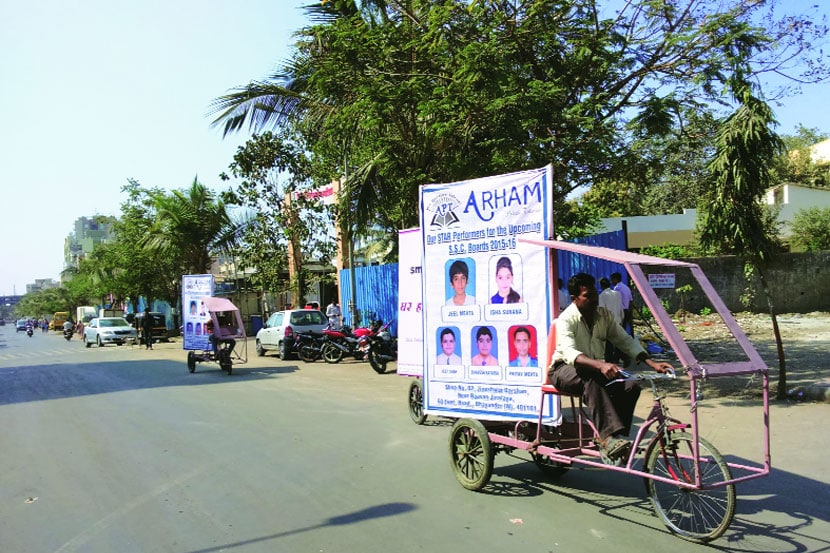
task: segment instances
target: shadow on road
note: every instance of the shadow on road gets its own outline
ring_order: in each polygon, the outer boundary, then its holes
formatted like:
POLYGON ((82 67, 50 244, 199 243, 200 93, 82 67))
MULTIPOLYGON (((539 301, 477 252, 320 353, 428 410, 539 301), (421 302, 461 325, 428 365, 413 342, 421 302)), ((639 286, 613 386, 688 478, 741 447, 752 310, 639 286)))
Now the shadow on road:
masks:
MULTIPOLYGON (((827 551, 830 547, 830 536, 827 532, 830 514, 826 501, 828 488, 826 483, 789 472, 774 469, 769 476, 737 484, 737 500, 735 517, 724 535, 707 546, 724 551, 782 551, 792 552, 827 551)), ((528 461, 494 467, 493 478, 481 492, 489 494, 516 497, 529 497, 551 492, 570 499, 575 503, 591 504, 601 514, 639 526, 668 533, 654 513, 645 492, 642 479, 595 469, 572 469, 560 477, 547 476, 539 471, 531 461, 515 455, 514 459, 528 461)), ((729 462, 744 463, 748 461, 728 455, 729 462)))
POLYGON ((277 539, 330 526, 352 524, 367 520, 403 514, 416 509, 412 503, 388 503, 370 507, 342 515, 329 518, 319 524, 250 539, 203 549, 190 551, 189 553, 208 553, 216 551, 224 551, 231 548, 240 547, 277 539))
POLYGON ((218 363, 201 363, 194 374, 189 373, 185 363, 175 363, 168 360, 126 361, 108 361, 80 364, 61 364, 33 365, 0 369, 0 405, 102 394, 131 390, 181 386, 199 386, 231 383, 279 377, 293 373, 300 369, 296 364, 273 367, 260 367, 241 365, 234 365, 231 376, 219 369, 218 363))

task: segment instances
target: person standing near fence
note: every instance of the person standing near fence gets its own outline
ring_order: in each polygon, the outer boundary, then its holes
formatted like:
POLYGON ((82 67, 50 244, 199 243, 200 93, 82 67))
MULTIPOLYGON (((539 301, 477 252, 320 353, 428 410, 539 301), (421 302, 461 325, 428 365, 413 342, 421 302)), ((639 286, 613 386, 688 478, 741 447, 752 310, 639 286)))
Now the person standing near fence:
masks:
POLYGON ((326 313, 329 323, 332 328, 339 328, 341 325, 341 321, 342 313, 339 305, 337 299, 333 299, 329 305, 327 306, 326 313))
POLYGON ((619 293, 621 297, 623 312, 623 317, 622 326, 629 334, 633 336, 632 315, 631 310, 632 294, 631 290, 622 280, 621 273, 615 272, 610 275, 610 279, 613 290, 619 293))

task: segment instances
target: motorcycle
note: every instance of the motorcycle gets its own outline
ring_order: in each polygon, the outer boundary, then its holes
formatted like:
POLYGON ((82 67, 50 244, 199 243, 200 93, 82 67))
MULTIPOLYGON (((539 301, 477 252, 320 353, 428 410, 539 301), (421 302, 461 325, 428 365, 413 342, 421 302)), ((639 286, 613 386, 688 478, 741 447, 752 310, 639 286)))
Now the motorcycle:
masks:
POLYGON ((26 328, 26 333, 28 337, 32 337, 33 335, 33 328, 31 325, 27 325, 26 328))
POLYGON ((359 361, 365 359, 366 349, 362 348, 360 342, 360 338, 373 332, 371 328, 359 328, 352 331, 349 326, 343 326, 337 329, 327 328, 323 330, 325 341, 322 346, 321 355, 324 360, 328 363, 338 363, 347 355, 352 356, 359 361))
POLYGON ((74 329, 65 329, 63 332, 64 338, 68 341, 70 341, 74 334, 74 329))
POLYGON ((326 341, 325 333, 313 331, 297 331, 295 335, 295 351, 297 351, 299 358, 308 363, 313 362, 322 357, 322 348, 326 341))
POLYGON ((379 374, 385 374, 387 362, 397 360, 397 338, 393 337, 389 331, 391 320, 377 329, 374 333, 365 335, 361 339, 361 347, 366 349, 368 360, 372 369, 379 374))

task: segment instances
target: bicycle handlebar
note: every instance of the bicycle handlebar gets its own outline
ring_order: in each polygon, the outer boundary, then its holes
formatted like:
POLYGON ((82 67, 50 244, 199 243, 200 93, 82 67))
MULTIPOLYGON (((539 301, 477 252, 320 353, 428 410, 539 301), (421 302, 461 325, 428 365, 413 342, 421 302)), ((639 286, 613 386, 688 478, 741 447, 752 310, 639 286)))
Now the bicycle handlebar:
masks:
POLYGON ((675 372, 673 371, 666 373, 630 373, 626 371, 619 371, 621 378, 614 379, 606 384, 606 386, 617 382, 634 381, 644 381, 667 380, 675 380, 677 377, 675 372))

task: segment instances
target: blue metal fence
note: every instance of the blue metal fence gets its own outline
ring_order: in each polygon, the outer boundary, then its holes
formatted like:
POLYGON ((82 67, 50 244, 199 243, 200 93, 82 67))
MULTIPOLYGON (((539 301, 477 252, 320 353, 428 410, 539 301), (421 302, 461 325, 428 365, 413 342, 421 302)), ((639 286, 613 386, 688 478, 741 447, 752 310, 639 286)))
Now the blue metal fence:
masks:
MULTIPOLYGON (((612 272, 620 272, 623 276, 623 281, 627 283, 628 279, 624 266, 621 264, 608 261, 567 251, 558 250, 558 260, 559 276, 566 285, 569 278, 579 272, 591 274, 598 280, 603 277, 609 277, 612 272)), ((571 240, 575 243, 605 247, 624 251, 626 242, 624 230, 619 231, 609 232, 571 240)))
MULTIPOLYGON (((356 297, 356 305, 360 313, 361 324, 368 324, 373 317, 386 322, 390 320, 394 321, 390 327, 392 334, 397 335, 398 288, 398 264, 388 264, 362 267, 355 267, 356 297)), ((354 326, 348 308, 351 298, 351 276, 348 268, 340 271, 341 305, 345 323, 354 326)))

